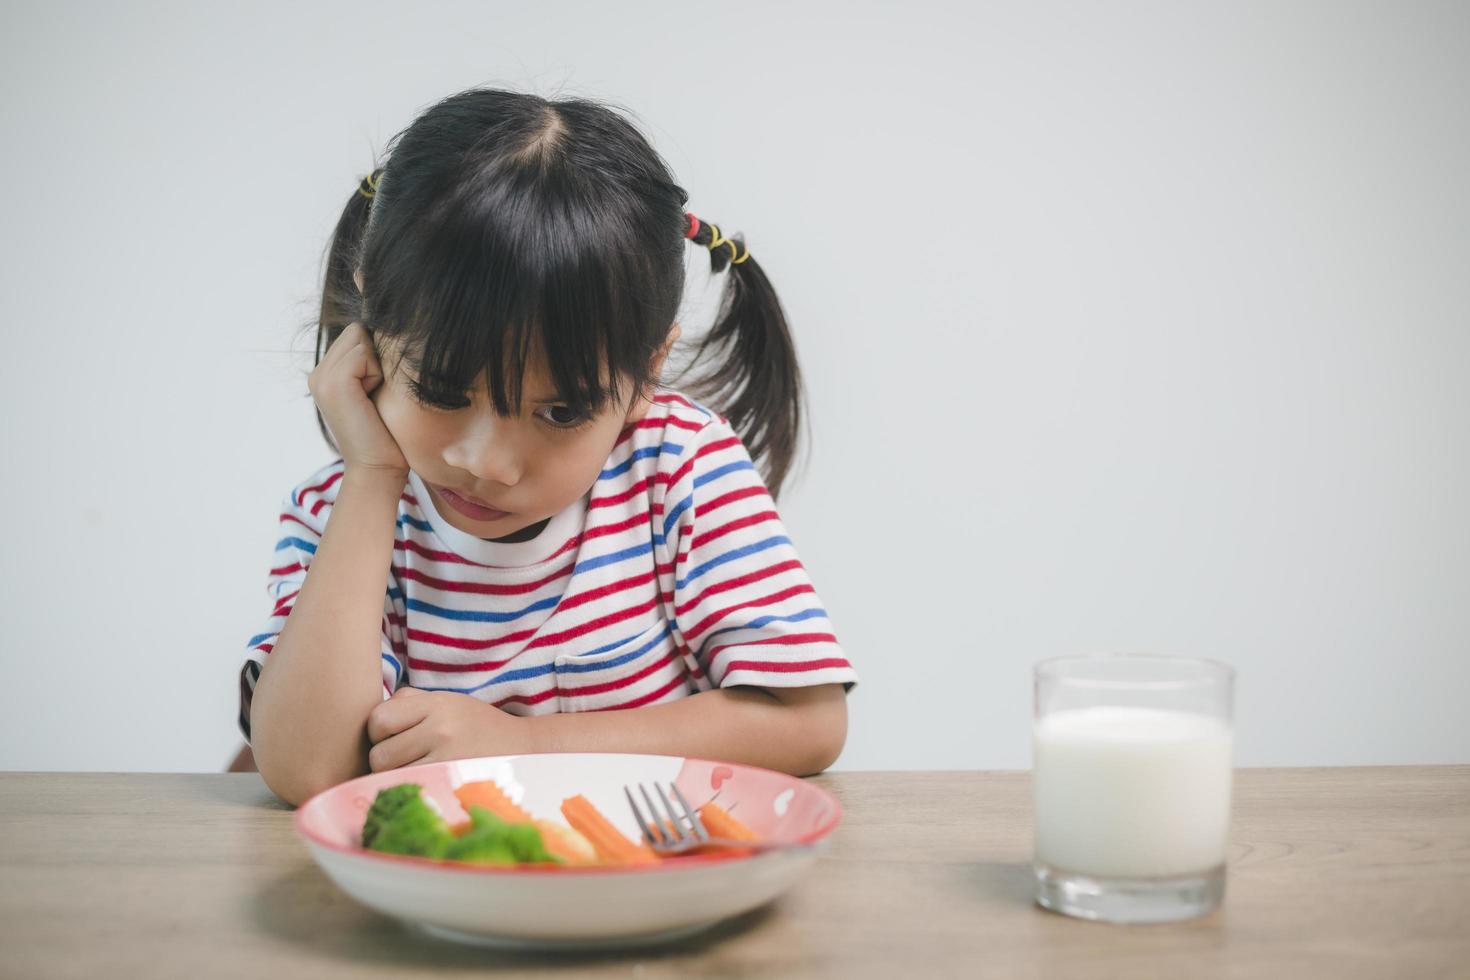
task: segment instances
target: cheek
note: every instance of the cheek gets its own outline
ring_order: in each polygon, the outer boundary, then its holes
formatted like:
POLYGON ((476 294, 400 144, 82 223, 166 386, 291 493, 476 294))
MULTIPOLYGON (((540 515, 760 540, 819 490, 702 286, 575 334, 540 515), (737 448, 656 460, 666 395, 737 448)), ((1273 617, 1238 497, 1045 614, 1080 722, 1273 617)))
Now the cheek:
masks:
POLYGON ((421 447, 432 448, 435 426, 424 410, 416 405, 407 394, 391 387, 382 393, 376 401, 379 414, 385 426, 405 453, 421 447))

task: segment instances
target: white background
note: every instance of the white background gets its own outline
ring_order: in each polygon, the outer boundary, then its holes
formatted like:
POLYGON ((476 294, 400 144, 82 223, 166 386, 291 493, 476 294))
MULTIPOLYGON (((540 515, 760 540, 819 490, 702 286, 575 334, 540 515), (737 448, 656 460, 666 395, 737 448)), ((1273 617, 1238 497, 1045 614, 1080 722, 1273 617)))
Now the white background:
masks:
MULTIPOLYGON (((1470 762, 1470 664, 1470 7, 1456 3, 859 4, 397 3, 85 5, 8 2, 0 11, 0 280, 4 546, 0 569, 0 769, 214 770, 235 752, 236 668, 271 604, 264 590, 283 493, 329 459, 305 387, 322 252, 340 208, 390 136, 436 99, 476 84, 608 99, 630 108, 706 217, 745 235, 787 306, 810 387, 813 455, 783 501, 782 514, 863 683, 851 697, 851 734, 838 768, 1009 768, 1029 765, 1029 667, 1039 657, 1132 648, 1225 659, 1239 668, 1237 761, 1246 765, 1470 762)), ((689 322, 714 293, 692 278, 689 322)))

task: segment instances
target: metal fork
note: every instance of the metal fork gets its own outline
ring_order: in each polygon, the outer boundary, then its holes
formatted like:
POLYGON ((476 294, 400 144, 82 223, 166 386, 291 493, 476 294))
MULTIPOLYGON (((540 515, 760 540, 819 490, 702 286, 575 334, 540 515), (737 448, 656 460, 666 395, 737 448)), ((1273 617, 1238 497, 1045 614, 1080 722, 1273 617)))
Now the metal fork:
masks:
POLYGON ((645 816, 629 786, 624 785, 624 791, 635 820, 647 844, 659 855, 675 855, 706 846, 724 846, 755 851, 762 851, 791 846, 780 843, 744 840, 710 836, 696 810, 691 806, 675 785, 669 783, 669 789, 684 811, 683 817, 677 814, 662 785, 654 782, 654 789, 668 818, 666 824, 646 786, 638 783, 638 790, 647 806, 649 816, 645 816))

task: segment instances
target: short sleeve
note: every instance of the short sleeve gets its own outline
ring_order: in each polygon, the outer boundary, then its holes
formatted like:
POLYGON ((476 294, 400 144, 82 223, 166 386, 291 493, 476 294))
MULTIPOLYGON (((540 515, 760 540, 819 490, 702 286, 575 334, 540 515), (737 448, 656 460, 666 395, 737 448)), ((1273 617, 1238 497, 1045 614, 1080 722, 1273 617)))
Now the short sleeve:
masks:
MULTIPOLYGON (((282 501, 274 553, 265 582, 270 609, 259 629, 246 643, 245 658, 239 673, 239 729, 248 744, 250 740, 250 708, 256 683, 304 583, 327 520, 341 475, 341 464, 326 469, 293 490, 282 501)), ((395 603, 402 603, 402 593, 390 571, 380 631, 380 650, 384 700, 401 684, 403 673, 403 637, 396 625, 405 621, 395 603)))
POLYGON ((664 560, 673 564, 673 620, 681 647, 712 686, 748 685, 785 688, 841 683, 850 691, 859 678, 836 638, 834 628, 763 481, 740 437, 723 417, 712 413, 711 420, 686 440, 667 482, 657 543, 661 541, 664 560))

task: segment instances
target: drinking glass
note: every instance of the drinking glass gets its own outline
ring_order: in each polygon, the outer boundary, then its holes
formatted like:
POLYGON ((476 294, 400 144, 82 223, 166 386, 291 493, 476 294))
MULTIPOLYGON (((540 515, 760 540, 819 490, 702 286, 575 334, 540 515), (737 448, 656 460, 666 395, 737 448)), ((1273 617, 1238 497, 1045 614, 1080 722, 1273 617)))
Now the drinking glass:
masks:
POLYGON ((1234 668, 1216 661, 1141 653, 1058 657, 1038 663, 1034 669, 1034 713, 1035 897, 1040 906, 1073 916, 1115 922, 1160 922, 1191 918, 1212 911, 1223 901, 1232 786, 1234 668))

